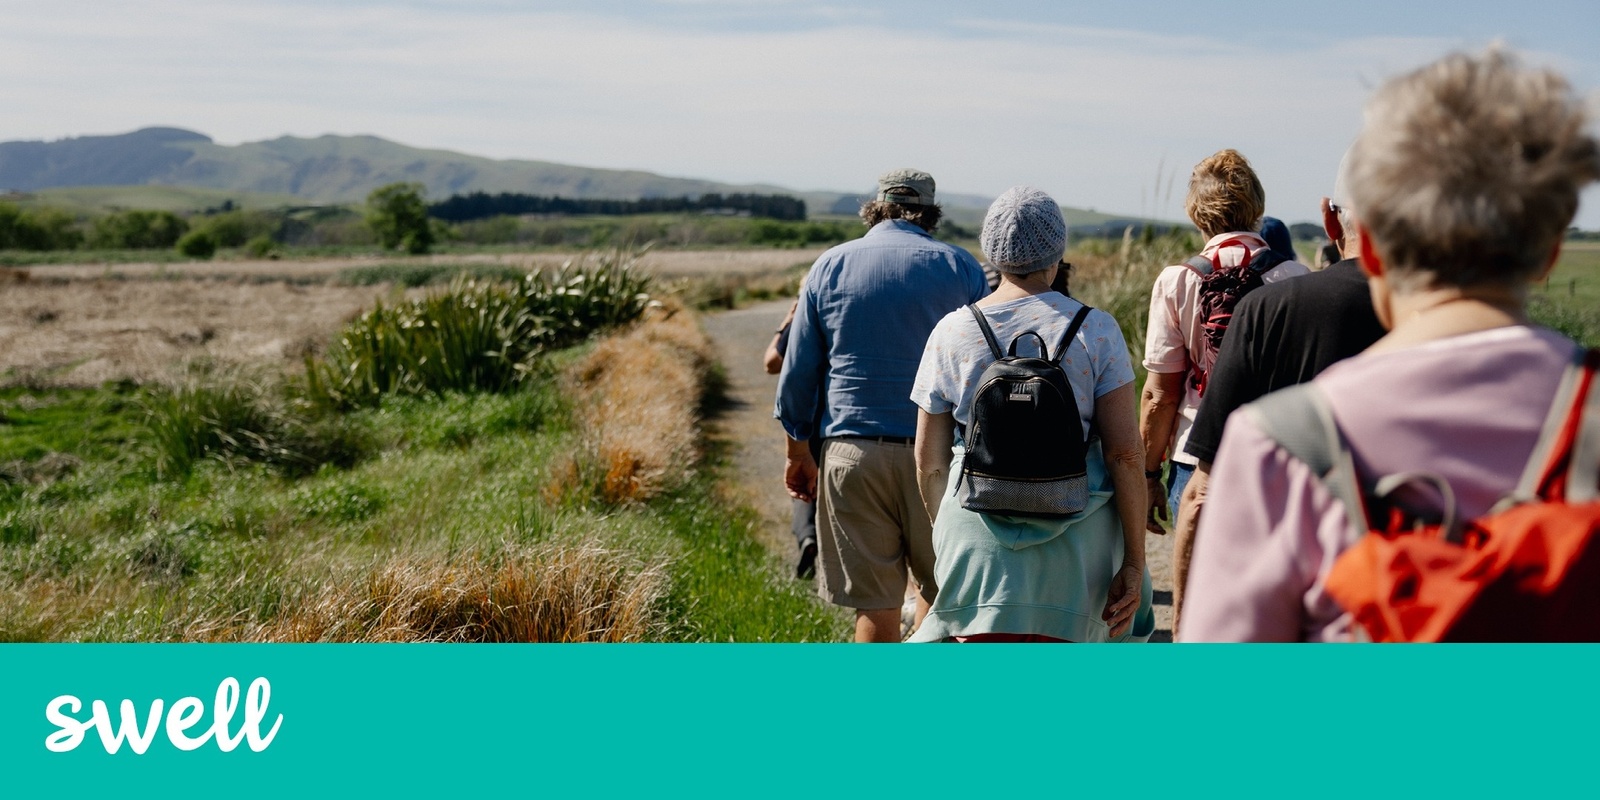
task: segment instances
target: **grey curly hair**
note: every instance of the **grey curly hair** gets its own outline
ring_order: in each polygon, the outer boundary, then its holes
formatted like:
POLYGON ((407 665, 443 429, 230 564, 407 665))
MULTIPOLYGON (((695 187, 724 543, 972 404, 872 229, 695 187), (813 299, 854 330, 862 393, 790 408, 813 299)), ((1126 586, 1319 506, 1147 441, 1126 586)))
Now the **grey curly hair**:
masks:
POLYGON ((1534 280, 1541 273, 1575 215, 1582 187, 1600 177, 1600 146, 1588 131, 1583 103, 1560 74, 1547 69, 1523 68, 1514 55, 1497 46, 1480 55, 1454 54, 1383 84, 1367 105, 1365 126, 1349 154, 1349 188, 1359 219, 1388 268, 1393 285, 1400 289, 1508 285, 1534 280))

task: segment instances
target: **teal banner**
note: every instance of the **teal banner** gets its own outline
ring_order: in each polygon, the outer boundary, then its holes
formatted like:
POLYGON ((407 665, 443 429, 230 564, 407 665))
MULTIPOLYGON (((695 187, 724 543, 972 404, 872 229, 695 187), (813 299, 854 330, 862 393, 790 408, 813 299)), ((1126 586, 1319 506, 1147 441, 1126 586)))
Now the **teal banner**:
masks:
POLYGON ((160 796, 431 796, 494 791, 529 797, 654 796, 859 796, 861 791, 982 796, 1016 790, 1047 796, 1082 796, 1090 790, 1137 798, 1167 791, 1286 796, 1346 794, 1352 791, 1524 792, 1536 785, 1590 786, 1600 648, 1589 646, 1181 646, 1176 648, 995 646, 955 647, 808 645, 0 645, 0 762, 6 766, 5 795, 160 796))

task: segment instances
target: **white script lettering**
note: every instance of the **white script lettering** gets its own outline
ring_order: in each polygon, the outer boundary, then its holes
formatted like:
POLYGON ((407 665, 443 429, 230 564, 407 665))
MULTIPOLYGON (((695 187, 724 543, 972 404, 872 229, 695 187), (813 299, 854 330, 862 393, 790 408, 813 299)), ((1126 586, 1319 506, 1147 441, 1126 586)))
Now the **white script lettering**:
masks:
MULTIPOLYGON (((279 713, 267 732, 262 734, 261 725, 266 719, 272 688, 266 678, 256 678, 243 693, 244 719, 237 734, 230 734, 229 729, 241 699, 240 683, 229 676, 218 685, 214 703, 212 725, 197 736, 187 734, 205 715, 205 704, 197 697, 184 697, 171 704, 165 716, 165 729, 168 741, 180 751, 193 751, 214 737, 220 751, 231 752, 243 740, 253 752, 261 752, 269 746, 281 727, 283 716, 279 713)), ((94 728, 108 754, 116 754, 125 741, 135 754, 144 754, 155 737, 165 704, 161 699, 154 700, 142 727, 133 700, 123 699, 119 705, 120 718, 114 725, 107 704, 101 700, 92 700, 90 717, 87 721, 76 718, 83 708, 82 700, 72 695, 62 695, 51 700, 46 707, 46 720, 59 729, 46 736, 45 747, 52 752, 70 752, 80 745, 90 729, 94 728)))

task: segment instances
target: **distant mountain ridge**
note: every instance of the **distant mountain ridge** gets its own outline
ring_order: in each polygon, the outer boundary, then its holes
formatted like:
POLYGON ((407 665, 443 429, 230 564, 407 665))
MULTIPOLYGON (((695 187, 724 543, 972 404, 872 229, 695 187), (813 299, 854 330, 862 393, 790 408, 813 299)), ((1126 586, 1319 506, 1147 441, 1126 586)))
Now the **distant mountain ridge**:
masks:
MULTIPOLYGON (((474 191, 519 193, 582 199, 634 199, 740 193, 792 195, 805 200, 811 214, 853 214, 872 189, 861 192, 798 191, 768 184, 729 184, 706 180, 663 176, 645 171, 590 168, 528 160, 498 160, 443 150, 416 148, 372 136, 285 137, 230 146, 216 144, 208 135, 176 127, 151 127, 124 134, 68 138, 57 141, 0 141, 0 195, 8 190, 26 192, 71 187, 156 186, 185 187, 293 197, 316 203, 358 203, 377 187, 399 181, 420 181, 433 201, 474 191)), ((951 221, 970 226, 980 224, 991 197, 941 192, 940 201, 951 221)), ((1068 223, 1074 227, 1124 222, 1122 217, 1065 207, 1068 223)))
POLYGON ((431 198, 472 191, 515 192, 583 198, 637 199, 643 197, 697 195, 714 192, 797 193, 780 187, 760 185, 735 186, 711 181, 667 177, 641 171, 594 169, 534 161, 501 161, 447 151, 415 148, 370 136, 286 137, 231 146, 219 145, 203 134, 176 128, 147 128, 127 134, 71 138, 52 142, 30 141, 0 143, 0 188, 24 191, 70 186, 148 185, 189 186, 291 195, 311 201, 344 203, 361 201, 374 188, 397 181, 418 181, 425 185, 431 198))

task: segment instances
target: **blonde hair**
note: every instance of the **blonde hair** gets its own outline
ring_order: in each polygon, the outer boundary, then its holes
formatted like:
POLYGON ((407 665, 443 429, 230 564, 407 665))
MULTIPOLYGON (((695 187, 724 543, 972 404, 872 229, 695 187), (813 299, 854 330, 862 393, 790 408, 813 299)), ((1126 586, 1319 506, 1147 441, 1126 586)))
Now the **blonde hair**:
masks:
POLYGON ((1247 160, 1236 150, 1224 149, 1201 161, 1191 173, 1185 205, 1187 215, 1206 237, 1237 231, 1256 231, 1265 210, 1265 193, 1259 179, 1247 160))
POLYGON ((1384 84, 1367 104, 1365 127, 1351 150, 1349 184, 1358 215, 1387 266, 1393 284, 1402 289, 1524 283, 1537 278, 1576 212, 1582 187, 1600 176, 1600 147, 1586 131, 1583 106, 1564 78, 1551 70, 1522 68, 1515 56, 1497 47, 1481 55, 1454 54, 1384 84))

